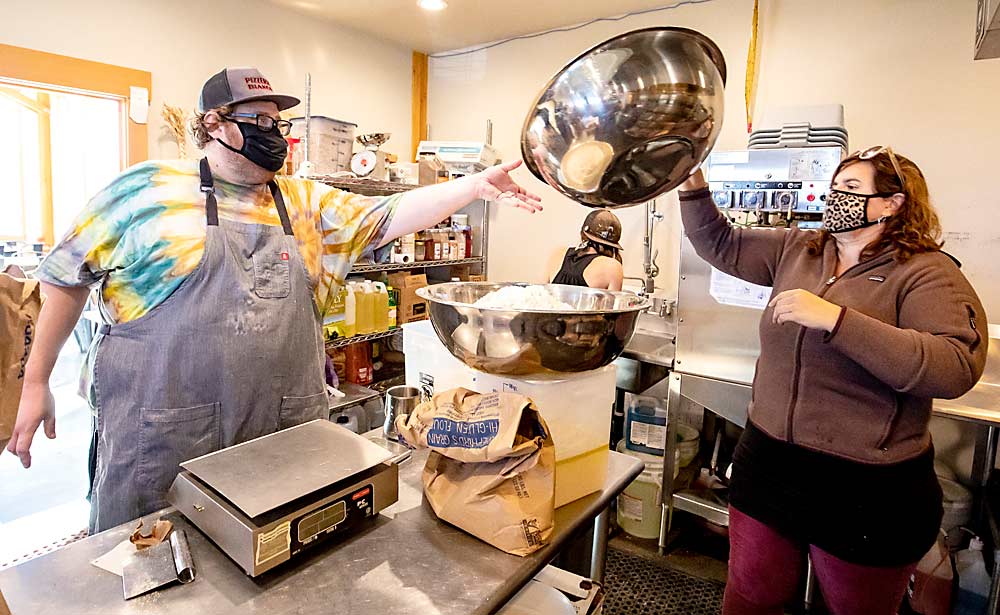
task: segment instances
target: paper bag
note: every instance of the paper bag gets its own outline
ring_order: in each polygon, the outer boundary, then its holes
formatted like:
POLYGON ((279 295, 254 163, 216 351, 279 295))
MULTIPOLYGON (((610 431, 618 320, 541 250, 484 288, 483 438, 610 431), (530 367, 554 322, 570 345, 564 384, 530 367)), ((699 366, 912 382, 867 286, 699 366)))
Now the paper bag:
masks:
POLYGON ((16 278, 5 273, 0 273, 0 448, 4 447, 10 439, 14 425, 21 396, 25 369, 28 357, 35 334, 35 327, 42 302, 38 280, 16 278))
POLYGON ((399 433, 412 446, 432 449, 422 475, 425 496, 438 517, 508 553, 524 556, 537 550, 549 540, 553 531, 555 450, 551 434, 537 409, 527 397, 510 393, 479 394, 460 388, 436 394, 431 400, 420 404, 410 415, 397 418, 396 426, 399 433))

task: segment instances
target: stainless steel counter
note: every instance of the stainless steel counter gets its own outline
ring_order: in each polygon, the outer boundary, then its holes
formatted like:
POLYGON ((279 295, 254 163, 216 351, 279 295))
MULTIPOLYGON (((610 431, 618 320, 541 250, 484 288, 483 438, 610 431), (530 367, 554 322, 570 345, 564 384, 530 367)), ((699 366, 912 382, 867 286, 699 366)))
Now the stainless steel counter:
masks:
POLYGON ((400 467, 400 502, 385 510, 368 530, 334 545, 318 546, 313 552, 252 580, 178 513, 170 509, 150 516, 164 515, 187 532, 198 575, 194 583, 170 587, 127 602, 123 600, 121 578, 89 564, 128 536, 135 524, 125 524, 0 573, 0 588, 13 615, 44 613, 71 615, 89 613, 158 615, 223 614, 256 614, 363 613, 439 615, 489 614, 496 611, 553 558, 578 530, 591 523, 642 470, 641 461, 612 451, 604 489, 556 510, 556 530, 549 545, 527 558, 508 555, 437 519, 422 497, 421 474, 428 452, 418 451, 400 467))

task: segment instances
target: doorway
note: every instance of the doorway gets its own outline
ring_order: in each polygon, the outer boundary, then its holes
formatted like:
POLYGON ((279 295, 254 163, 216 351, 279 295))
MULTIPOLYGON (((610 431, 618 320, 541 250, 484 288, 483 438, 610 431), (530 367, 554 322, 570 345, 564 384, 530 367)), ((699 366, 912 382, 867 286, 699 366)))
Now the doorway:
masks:
MULTIPOLYGON (((130 97, 140 94, 147 98, 152 75, 146 72, 0 44, 0 115, 9 121, 5 138, 0 141, 0 181, 6 197, 0 204, 0 260, 20 266, 29 275, 45 254, 71 226, 87 202, 126 167, 146 159, 147 144, 145 118, 130 113, 130 97)), ((48 440, 40 427, 33 440, 31 469, 22 468, 16 456, 0 452, 0 568, 29 559, 84 536, 89 516, 87 463, 92 430, 90 406, 77 394, 79 375, 89 335, 71 336, 61 351, 50 381, 56 407, 56 439, 48 440)), ((87 310, 77 329, 90 330, 87 310)))

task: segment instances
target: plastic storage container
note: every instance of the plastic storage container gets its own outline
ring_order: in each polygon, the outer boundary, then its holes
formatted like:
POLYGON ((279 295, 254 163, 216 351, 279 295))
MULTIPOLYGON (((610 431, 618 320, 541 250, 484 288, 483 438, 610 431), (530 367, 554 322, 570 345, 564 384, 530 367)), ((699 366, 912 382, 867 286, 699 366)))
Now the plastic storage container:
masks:
POLYGON ((959 578, 958 591, 955 601, 953 611, 953 615, 980 615, 985 613, 990 592, 990 578, 987 572, 983 555, 983 542, 977 537, 973 537, 968 548, 956 554, 956 568, 959 578))
MULTIPOLYGON (((350 171, 350 161, 353 154, 354 136, 356 124, 323 116, 315 116, 310 117, 309 144, 309 158, 317 174, 329 174, 344 171, 350 171)), ((305 139, 305 117, 291 118, 292 128, 289 136, 293 138, 305 139)), ((295 151, 295 164, 296 170, 304 158, 304 142, 295 151)))
MULTIPOLYGON (((617 521, 619 526, 630 535, 640 538, 650 539, 659 537, 662 510, 661 496, 663 469, 663 456, 655 456, 628 449, 624 438, 617 447, 617 451, 639 459, 645 463, 645 469, 625 490, 617 499, 617 521)), ((679 463, 675 463, 674 478, 679 474, 679 463)), ((680 452, 675 451, 675 456, 680 452)))
POLYGON ((601 489, 606 477, 609 451, 607 443, 615 394, 616 374, 614 364, 592 371, 536 379, 518 378, 484 373, 468 367, 453 357, 438 339, 429 320, 404 325, 403 344, 406 361, 406 384, 422 389, 427 395, 461 386, 479 392, 505 391, 518 393, 531 398, 541 413, 552 433, 556 456, 555 506, 560 506, 601 489))
POLYGON ((961 537, 961 532, 952 532, 955 528, 967 525, 971 519, 973 500, 972 493, 969 489, 957 482, 943 477, 938 477, 943 495, 943 509, 944 513, 942 518, 941 527, 946 533, 957 538, 961 537))

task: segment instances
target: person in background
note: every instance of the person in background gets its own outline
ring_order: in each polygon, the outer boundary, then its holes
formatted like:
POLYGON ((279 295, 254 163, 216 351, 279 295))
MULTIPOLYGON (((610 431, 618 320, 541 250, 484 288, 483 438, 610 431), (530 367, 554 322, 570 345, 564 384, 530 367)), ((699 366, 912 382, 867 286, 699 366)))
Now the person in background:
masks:
POLYGON ((535 212, 541 200, 518 186, 509 175, 520 160, 459 179, 385 198, 365 197, 306 180, 274 175, 285 163, 290 125, 278 113, 300 103, 295 97, 277 94, 257 68, 228 68, 209 78, 203 88, 191 132, 205 156, 199 161, 148 161, 129 168, 92 199, 36 272, 47 298, 38 320, 36 342, 27 365, 22 399, 9 449, 29 468, 32 438, 42 423, 47 437, 55 438, 54 402, 48 381, 59 351, 78 320, 91 288, 99 286, 104 323, 88 355, 86 391, 95 415, 91 453, 91 532, 101 531, 162 508, 180 462, 329 414, 324 378, 324 349, 321 326, 325 308, 358 258, 392 242, 395 238, 432 226, 475 199, 493 200, 535 212))
POLYGON ((563 284, 618 291, 622 289, 623 271, 620 240, 622 231, 621 223, 615 214, 606 209, 595 209, 588 214, 583 223, 580 234, 581 242, 578 246, 554 253, 550 260, 550 278, 552 284, 563 284))
POLYGON ((834 615, 895 615, 915 565, 934 543, 942 517, 942 494, 933 468, 934 450, 928 428, 933 398, 957 398, 973 387, 983 372, 987 354, 987 320, 982 304, 954 258, 941 251, 939 220, 930 202, 924 176, 915 163, 883 146, 846 157, 836 170, 826 204, 823 230, 737 228, 718 211, 700 170, 680 187, 682 223, 698 254, 716 268, 750 282, 773 287, 772 297, 759 322, 760 349, 747 425, 735 451, 730 493, 730 559, 723 614, 780 614, 796 594, 806 552, 811 556, 824 601, 834 615))

